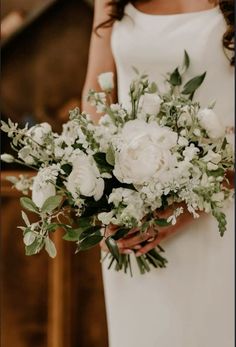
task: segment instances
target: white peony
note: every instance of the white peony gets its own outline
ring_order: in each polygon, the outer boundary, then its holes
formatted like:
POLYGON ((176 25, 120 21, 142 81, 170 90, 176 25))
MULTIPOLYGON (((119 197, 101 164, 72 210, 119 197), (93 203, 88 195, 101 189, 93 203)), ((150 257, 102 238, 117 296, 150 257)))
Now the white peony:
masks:
POLYGON ((110 91, 114 88, 114 84, 113 77, 114 76, 113 72, 105 72, 107 73, 103 73, 98 76, 98 82, 100 86, 103 91, 110 91))
POLYGON ((216 139, 221 137, 224 136, 225 130, 215 112, 211 109, 206 108, 201 110, 200 110, 197 115, 197 117, 201 126, 205 129, 209 137, 213 139, 216 139))
POLYGON ((162 100, 157 94, 146 93, 140 97, 140 104, 142 112, 143 113, 155 116, 159 113, 162 100))
POLYGON ((88 157, 83 152, 74 159, 73 163, 73 167, 72 171, 68 177, 66 187, 71 194, 72 194, 73 198, 78 199, 79 195, 83 195, 89 197, 93 196, 96 201, 102 197, 104 189, 104 180, 101 178, 100 173, 92 157, 88 157))
POLYGON ((53 131, 51 127, 48 123, 44 122, 37 125, 36 125, 29 129, 28 134, 34 141, 40 145, 43 145, 44 143, 45 136, 46 136, 53 131))
POLYGON ((114 140, 115 154, 115 161, 114 174, 120 182, 139 185, 149 181, 154 175, 157 179, 162 172, 169 168, 173 158, 171 154, 170 149, 177 144, 177 134, 165 127, 161 127, 155 122, 146 123, 145 121, 139 120, 138 119, 127 122, 122 130, 119 138, 114 140))

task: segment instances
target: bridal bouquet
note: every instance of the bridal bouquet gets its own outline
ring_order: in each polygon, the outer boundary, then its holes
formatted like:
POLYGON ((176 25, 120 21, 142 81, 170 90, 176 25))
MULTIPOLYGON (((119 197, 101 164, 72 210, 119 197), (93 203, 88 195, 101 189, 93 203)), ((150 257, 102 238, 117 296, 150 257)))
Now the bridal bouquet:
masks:
MULTIPOLYGON (((110 253, 109 268, 114 264, 116 270, 131 270, 130 254, 120 254, 117 245, 117 240, 127 235, 131 228, 138 228, 140 233, 144 233, 150 228, 159 229, 163 226, 175 224, 178 217, 183 211, 183 207, 176 207, 168 219, 158 218, 158 211, 182 202, 195 219, 201 210, 216 217, 221 237, 226 229, 226 218, 222 208, 225 201, 230 198, 231 192, 224 183, 227 170, 233 169, 233 151, 225 136, 224 130, 213 110, 214 104, 202 109, 199 102, 193 100, 194 93, 204 80, 205 73, 193 78, 183 85, 182 79, 191 62, 186 51, 183 64, 166 77, 167 88, 165 93, 160 92, 155 82, 149 82, 147 75, 141 74, 134 68, 136 75, 130 86, 130 109, 125 108, 120 104, 112 104, 110 95, 113 85, 112 73, 104 73, 97 78, 103 92, 89 91, 88 101, 102 114, 98 124, 94 124, 88 115, 77 108, 70 112, 69 121, 63 125, 63 131, 59 134, 53 132, 49 124, 43 123, 21 129, 9 119, 8 123, 2 122, 2 129, 12 139, 11 144, 16 153, 16 157, 5 153, 1 157, 2 161, 20 163, 37 171, 36 177, 9 177, 15 188, 26 194, 32 189, 32 199, 26 196, 19 199, 24 210, 33 212, 39 217, 37 221, 31 222, 25 211, 21 211, 25 225, 19 227, 23 232, 23 238, 27 255, 37 254, 44 248, 52 258, 56 256, 56 249, 50 235, 59 228, 64 228, 64 240, 76 242, 77 251, 88 249, 100 243, 104 238, 110 253), (107 226, 111 223, 119 226, 113 235, 107 234, 107 226)), ((163 255, 163 247, 157 247, 136 259, 141 273, 149 272, 151 267, 165 267, 167 262, 163 255)))

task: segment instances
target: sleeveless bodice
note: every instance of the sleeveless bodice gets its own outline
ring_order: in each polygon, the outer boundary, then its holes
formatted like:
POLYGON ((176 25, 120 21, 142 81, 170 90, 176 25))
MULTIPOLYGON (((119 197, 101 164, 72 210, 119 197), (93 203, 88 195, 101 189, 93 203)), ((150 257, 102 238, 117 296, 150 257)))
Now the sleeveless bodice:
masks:
POLYGON ((204 107, 208 106, 209 102, 216 100, 215 111, 227 127, 233 124, 234 104, 234 79, 233 68, 226 57, 223 49, 222 40, 223 35, 226 29, 226 24, 222 14, 218 6, 212 9, 204 11, 180 14, 168 15, 152 15, 143 13, 138 10, 130 3, 125 7, 125 16, 121 21, 114 24, 111 41, 112 48, 117 70, 119 101, 127 107, 129 103, 128 90, 130 82, 135 76, 132 66, 135 66, 140 72, 144 72, 148 74, 151 80, 155 80, 162 91, 165 87, 164 82, 166 72, 172 72, 177 65, 181 65, 183 59, 184 49, 190 54, 191 64, 189 71, 186 73, 185 80, 200 74, 206 71, 207 73, 204 83, 196 93, 195 98, 199 100, 204 107))

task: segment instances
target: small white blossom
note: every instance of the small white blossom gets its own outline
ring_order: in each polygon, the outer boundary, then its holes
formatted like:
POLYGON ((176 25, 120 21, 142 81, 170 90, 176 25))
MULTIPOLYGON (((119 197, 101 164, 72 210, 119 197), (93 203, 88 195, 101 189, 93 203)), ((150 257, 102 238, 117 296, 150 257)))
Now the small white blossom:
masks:
POLYGON ((145 93, 145 94, 141 96, 140 101, 140 106, 143 113, 155 116, 159 113, 161 104, 162 103, 162 99, 156 94, 145 93))

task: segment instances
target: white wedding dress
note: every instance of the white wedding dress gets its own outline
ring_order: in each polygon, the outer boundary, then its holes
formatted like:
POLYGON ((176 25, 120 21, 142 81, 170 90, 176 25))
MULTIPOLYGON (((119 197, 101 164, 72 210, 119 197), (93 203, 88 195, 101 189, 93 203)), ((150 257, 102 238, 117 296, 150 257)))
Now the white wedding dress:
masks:
MULTIPOLYGON (((166 269, 154 269, 148 274, 140 275, 133 256, 134 277, 113 270, 107 270, 107 261, 103 265, 103 274, 109 336, 109 347, 234 347, 234 225, 233 202, 225 207, 228 223, 228 227, 223 239, 219 235, 216 221, 211 217, 206 216, 194 221, 173 236, 161 243, 165 250, 169 262, 166 269)), ((234 87, 233 70, 222 49, 222 36, 225 31, 226 25, 219 7, 205 11, 185 14, 163 15, 150 15, 141 12, 129 3, 125 10, 126 15, 121 22, 116 22, 113 29, 111 43, 117 69, 119 101, 129 107, 128 88, 134 76, 132 65, 142 72, 148 73, 151 80, 157 81, 160 88, 164 88, 164 75, 182 63, 184 49, 190 54, 191 66, 185 78, 188 79, 207 71, 204 83, 195 94, 195 98, 201 101, 202 106, 207 106, 211 101, 216 100, 215 110, 225 127, 234 125, 234 87)), ((228 135, 232 139, 234 135, 228 135)))

